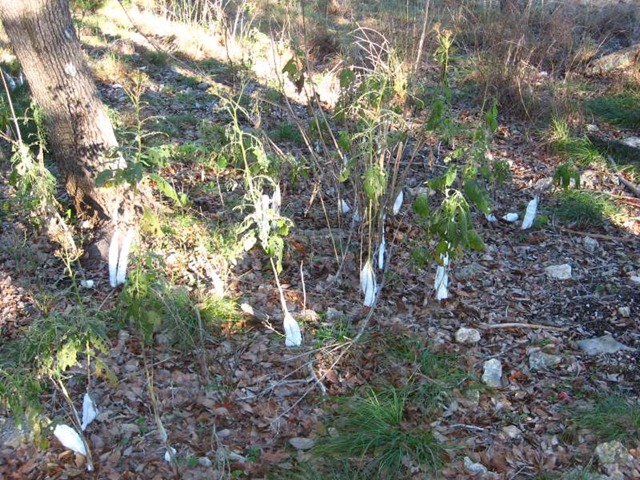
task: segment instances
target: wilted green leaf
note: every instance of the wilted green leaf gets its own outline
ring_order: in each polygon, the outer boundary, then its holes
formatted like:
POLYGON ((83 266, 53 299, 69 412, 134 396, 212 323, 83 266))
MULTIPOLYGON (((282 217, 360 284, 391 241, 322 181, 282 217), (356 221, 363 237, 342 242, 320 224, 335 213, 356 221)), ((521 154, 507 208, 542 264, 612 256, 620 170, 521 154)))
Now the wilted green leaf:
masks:
POLYGON ((376 200, 383 195, 386 189, 386 173, 377 167, 370 167, 365 173, 363 188, 369 199, 376 200))
POLYGON ((344 69, 340 72, 339 76, 340 88, 344 89, 348 87, 354 81, 356 77, 352 70, 348 69, 344 69))
POLYGON ((419 194, 414 201, 413 208, 414 212, 424 218, 429 217, 430 213, 429 201, 425 194, 419 194))
POLYGON ((444 115, 444 102, 439 98, 433 102, 432 106, 432 110, 429 118, 424 128, 428 131, 435 131, 439 127, 444 115))
POLYGON ((282 73, 288 73, 292 79, 297 78, 298 74, 299 76, 299 71, 296 59, 292 57, 285 65, 282 70, 282 73))
POLYGON ((479 208, 481 212, 487 214, 491 213, 491 204, 489 195, 487 191, 483 188, 474 180, 469 180, 465 182, 464 189, 465 193, 470 200, 479 208))

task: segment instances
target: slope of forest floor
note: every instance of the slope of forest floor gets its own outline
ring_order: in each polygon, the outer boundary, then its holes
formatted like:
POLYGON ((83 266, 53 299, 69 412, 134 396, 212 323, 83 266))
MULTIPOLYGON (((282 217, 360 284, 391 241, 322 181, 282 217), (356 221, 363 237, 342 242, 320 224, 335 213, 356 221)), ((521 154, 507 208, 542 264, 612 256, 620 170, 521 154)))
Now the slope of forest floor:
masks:
MULTIPOLYGON (((339 198, 329 182, 317 181, 300 159, 310 156, 295 124, 314 120, 304 98, 287 78, 269 78, 258 57, 243 65, 252 52, 232 51, 216 37, 205 41, 192 32, 196 48, 187 52, 179 30, 162 32, 165 20, 125 28, 121 12, 112 17, 88 16, 79 21, 79 33, 99 80, 99 89, 126 141, 141 121, 130 97, 139 84, 145 132, 153 132, 145 160, 190 201, 180 206, 163 196, 164 206, 146 220, 144 243, 131 265, 129 277, 161 290, 153 302, 137 304, 133 294, 110 289, 106 271, 89 271, 75 265, 77 280, 93 280, 91 288, 81 283, 82 309, 56 249, 10 206, 13 190, 3 179, 0 200, 7 207, 0 215, 0 326, 3 345, 16 341, 38 320, 83 315, 106 322, 111 344, 103 359, 109 375, 89 374, 84 359, 64 373, 66 388, 79 409, 88 386, 100 413, 86 431, 96 472, 86 473, 84 457, 63 448, 52 435, 45 449, 21 438, 10 413, 0 408, 0 477, 8 479, 102 478, 107 479, 223 478, 328 479, 386 478, 577 478, 640 478, 640 202, 605 161, 581 168, 582 188, 615 207, 583 222, 593 211, 565 212, 572 194, 555 185, 553 176, 564 160, 550 145, 543 130, 502 114, 489 153, 510 165, 511 178, 491 192, 495 223, 476 210, 472 218, 486 247, 451 261, 448 301, 436 302, 433 292, 435 263, 422 252, 430 243, 411 206, 428 181, 444 173, 447 147, 437 142, 421 146, 407 167, 403 208, 385 225, 390 254, 380 297, 374 309, 363 308, 360 290, 360 231, 339 209, 339 198), (215 150, 224 129, 235 120, 224 107, 224 96, 259 112, 259 126, 239 113, 241 128, 263 136, 273 149, 300 161, 281 166, 282 212, 295 224, 287 238, 280 280, 288 307, 303 327, 304 345, 298 348, 285 347, 279 293, 269 258, 258 248, 239 253, 232 225, 243 222, 243 179, 236 169, 222 161, 215 150), (388 412, 399 408, 401 419, 382 426, 395 434, 401 456, 395 472, 376 462, 385 445, 359 453, 348 446, 362 440, 349 422, 368 424, 365 412, 388 412), (547 219, 528 230, 500 218, 511 212, 522 214, 536 195, 539 199, 538 216, 547 219), (579 342, 610 335, 618 342, 608 353, 589 354, 579 342), (136 306, 166 316, 137 328, 130 319, 136 306), (502 369, 499 386, 482 377, 487 360, 497 359, 502 369), (222 272, 224 302, 201 295, 220 293, 211 269, 222 272), (609 464, 602 453, 616 439, 624 446, 609 464), (555 279, 548 266, 570 265, 570 278, 555 279), (476 329, 480 338, 462 340, 460 328, 476 329), (344 437, 346 456, 327 447, 344 437), (602 425, 613 424, 614 435, 602 433, 602 425), (595 425, 581 422, 595 412, 595 425)), ((48 417, 68 423, 69 407, 57 388, 50 387, 39 396, 48 417)), ((639 132, 594 117, 588 121, 603 138, 626 138, 639 132)), ((479 107, 462 95, 453 112, 460 118, 474 120, 479 107)), ((330 116, 337 89, 328 84, 323 101, 330 116)), ((412 122, 424 124, 429 112, 414 108, 412 122)), ((598 78, 598 88, 606 91, 608 79, 598 78)), ((437 69, 425 68, 424 77, 437 76, 437 69)), ((5 157, 3 172, 12 167, 5 157)))

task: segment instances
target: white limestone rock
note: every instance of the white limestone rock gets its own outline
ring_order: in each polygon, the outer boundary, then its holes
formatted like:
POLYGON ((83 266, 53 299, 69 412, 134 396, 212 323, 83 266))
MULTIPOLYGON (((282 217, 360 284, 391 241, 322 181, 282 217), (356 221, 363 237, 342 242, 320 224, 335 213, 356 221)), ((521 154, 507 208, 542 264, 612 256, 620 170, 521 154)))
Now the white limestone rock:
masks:
POLYGON ((498 388, 502 386, 501 382, 502 372, 502 366, 500 361, 496 359, 491 359, 484 362, 483 369, 482 381, 489 387, 498 388))
POLYGON ((572 278, 572 267, 568 264, 563 264, 559 265, 552 265, 545 268, 545 272, 548 277, 559 280, 568 280, 572 278))
POLYGON ((471 328, 461 327, 456 331, 455 335, 455 339, 457 343, 464 344, 474 344, 479 342, 481 338, 480 332, 478 330, 471 328))

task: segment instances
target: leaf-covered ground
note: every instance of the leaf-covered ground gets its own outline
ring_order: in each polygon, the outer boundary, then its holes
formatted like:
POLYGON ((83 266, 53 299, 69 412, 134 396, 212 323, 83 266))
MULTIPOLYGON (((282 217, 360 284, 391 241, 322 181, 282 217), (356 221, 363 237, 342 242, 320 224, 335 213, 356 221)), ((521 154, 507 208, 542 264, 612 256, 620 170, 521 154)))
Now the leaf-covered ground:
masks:
MULTIPOLYGON (((557 218, 562 196, 551 180, 562 160, 539 129, 504 115, 490 149, 492 156, 509 162, 512 179, 493 192, 493 210, 498 218, 510 212, 523 213, 532 197, 539 196, 539 214, 549 221, 524 232, 518 222, 488 222, 478 211, 473 218, 486 247, 482 252, 469 252, 451 263, 450 298, 441 304, 433 298, 434 262, 421 263, 420 251, 428 242, 410 206, 426 182, 445 171, 437 140, 420 148, 408 170, 403 208, 387 225, 388 265, 381 296, 373 311, 363 308, 359 285, 359 231, 338 214, 338 200, 329 183, 317 183, 286 168, 282 185, 283 213, 296 224, 287 239, 281 279, 288 307, 304 328, 305 344, 299 349, 284 346, 280 300, 268 257, 256 248, 236 258, 226 273, 226 296, 239 306, 231 312, 216 310, 206 321, 203 338, 189 339, 190 351, 171 332, 155 331, 149 346, 139 331, 125 321, 120 292, 110 290, 106 271, 78 271, 78 278, 95 280, 95 288, 81 288, 83 298, 109 317, 111 346, 104 358, 111 376, 90 376, 90 389, 101 413, 86 431, 96 472, 86 473, 84 458, 63 448, 51 435, 50 446, 41 450, 20 438, 9 413, 0 409, 0 477, 9 479, 80 478, 127 479, 202 478, 369 478, 371 456, 329 459, 308 448, 339 435, 352 400, 391 391, 407 393, 399 432, 431 435, 434 462, 405 456, 398 472, 381 471, 380 478, 471 478, 478 463, 487 469, 476 478, 596 478, 597 472, 616 478, 640 478, 638 395, 640 391, 640 202, 604 163, 582 168, 582 188, 614 202, 619 217, 586 223, 557 218), (604 397, 621 395, 632 414, 624 444, 627 452, 615 466, 602 464, 595 449, 607 439, 578 420, 604 397), (609 334, 629 349, 589 356, 576 342, 609 334), (501 386, 488 387, 483 380, 484 363, 496 358, 502 366, 501 386), (547 266, 570 264, 571 279, 552 279, 547 266), (455 337, 461 327, 477 329, 481 340, 465 343, 455 337), (175 449, 174 459, 165 460, 168 446, 175 449)), ((226 228, 244 217, 235 207, 242 203, 242 181, 232 166, 223 166, 206 146, 231 120, 219 105, 224 94, 261 105, 259 131, 268 133, 274 148, 300 158, 308 155, 295 127, 295 118, 309 122, 307 108, 294 86, 269 77, 269 61, 252 58, 252 69, 238 64, 252 52, 232 51, 214 36, 185 53, 183 31, 164 31, 167 22, 139 24, 136 32, 117 11, 107 11, 114 17, 87 17, 79 23, 79 33, 98 75, 100 91, 122 129, 134 126, 132 105, 123 88, 139 71, 145 75, 144 106, 145 130, 157 132, 154 145, 173 144, 172 154, 154 167, 192 202, 188 207, 167 206, 161 217, 168 224, 146 230, 145 244, 154 254, 153 266, 171 281, 160 302, 173 302, 183 292, 216 289, 209 271, 221 262, 220 249, 233 250, 225 241, 226 228), (184 60, 154 52, 151 41, 184 60), (277 87, 291 95, 287 107, 277 87), (179 145, 202 145, 202 149, 179 149, 179 145)), ((17 340, 37 318, 75 313, 71 286, 53 246, 33 232, 10 207, 0 218, 0 325, 3 344, 17 340)), ((89 378, 82 362, 66 373, 68 391, 79 409, 89 378)), ((40 397, 50 417, 68 422, 68 406, 53 387, 40 397)), ((635 133, 599 121, 592 119, 604 136, 625 137, 635 133)), ((455 114, 472 120, 476 107, 460 102, 455 114)), ((0 200, 9 202, 13 190, 3 181, 0 200)), ((141 254, 130 268, 139 269, 148 258, 141 254)), ((425 122, 426 113, 415 112, 414 122, 425 122)), ((191 315, 191 311, 175 310, 167 316, 191 315)), ((242 126, 250 131, 256 125, 241 118, 242 126)))

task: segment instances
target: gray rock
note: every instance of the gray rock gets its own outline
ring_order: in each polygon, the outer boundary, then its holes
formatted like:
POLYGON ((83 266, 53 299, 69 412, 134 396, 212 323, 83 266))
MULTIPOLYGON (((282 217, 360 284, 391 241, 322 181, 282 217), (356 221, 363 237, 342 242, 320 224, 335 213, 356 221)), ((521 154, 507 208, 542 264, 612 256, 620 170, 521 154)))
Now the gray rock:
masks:
POLYGON ((302 437, 296 437, 289 439, 289 443, 297 450, 308 450, 312 448, 315 444, 314 440, 308 438, 302 437))
POLYGON ((609 334, 604 336, 577 341, 577 346, 588 355, 597 355, 605 353, 615 353, 622 350, 634 351, 634 349, 624 345, 616 340, 609 334))
POLYGON ((206 468, 210 468, 213 464, 213 463, 209 458, 205 456, 206 457, 200 457, 198 460, 199 465, 200 465, 206 468))
POLYGON ((332 320, 341 319, 345 317, 344 312, 343 312, 332 307, 328 307, 326 313, 326 319, 328 320, 332 320))
POLYGON ((618 308, 618 312, 621 316, 626 318, 630 317, 631 313, 631 310, 629 306, 622 306, 618 308))
POLYGON ((456 331, 455 335, 455 339, 457 343, 464 344, 474 344, 479 342, 481 338, 480 333, 477 329, 461 327, 456 331))
POLYGON ((623 144, 631 148, 636 149, 640 149, 640 138, 631 136, 631 137, 624 138, 621 142, 623 144))
POLYGON ((552 265, 545 268, 546 274, 551 278, 559 280, 567 280, 572 278, 572 267, 568 264, 564 264, 560 265, 552 265))
POLYGON ((588 252, 593 253, 598 249, 599 245, 599 244, 598 240, 588 236, 587 236, 583 238, 583 243, 585 248, 588 252))
POLYGON ((620 441, 613 441, 599 444, 596 448, 595 453, 601 465, 612 464, 628 463, 633 461, 633 457, 620 441))
POLYGON ((464 280, 473 278, 483 273, 487 270, 482 265, 476 262, 464 266, 458 269, 455 273, 456 278, 464 280))
POLYGON ((514 425, 511 425, 503 427, 502 431, 507 438, 512 439, 517 439, 522 437, 522 431, 519 429, 514 425))
POLYGON ((501 382, 502 372, 502 366, 500 361, 496 359, 491 359, 484 362, 483 368, 484 368, 483 372, 482 381, 487 385, 491 387, 498 388, 502 386, 501 382))
POLYGON ((484 475, 488 473, 488 469, 480 463, 473 462, 469 457, 465 456, 463 460, 464 466, 467 471, 472 474, 476 475, 480 475, 480 474, 484 475))
POLYGON ((529 356, 529 366, 531 370, 535 370, 547 368, 551 367, 560 363, 563 357, 556 355, 548 354, 544 352, 538 350, 533 352, 529 356))

